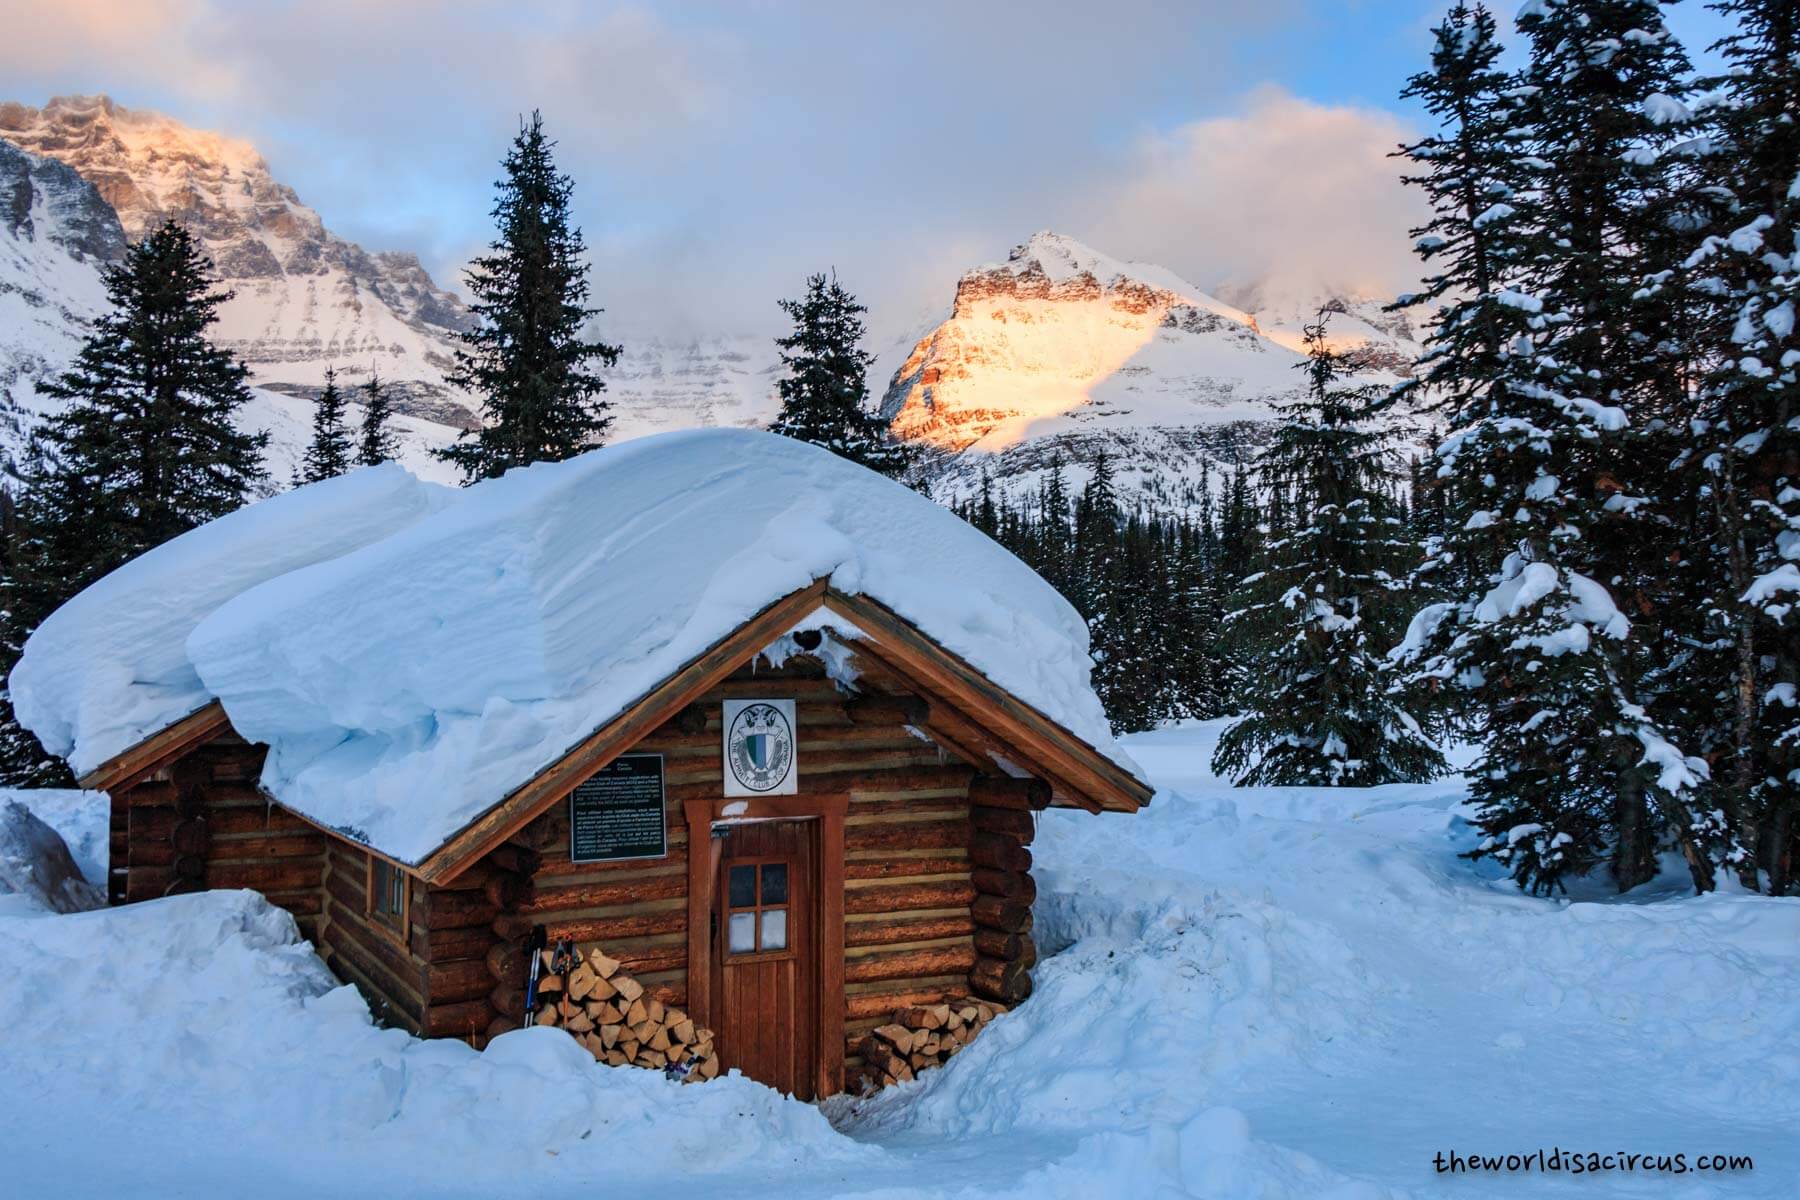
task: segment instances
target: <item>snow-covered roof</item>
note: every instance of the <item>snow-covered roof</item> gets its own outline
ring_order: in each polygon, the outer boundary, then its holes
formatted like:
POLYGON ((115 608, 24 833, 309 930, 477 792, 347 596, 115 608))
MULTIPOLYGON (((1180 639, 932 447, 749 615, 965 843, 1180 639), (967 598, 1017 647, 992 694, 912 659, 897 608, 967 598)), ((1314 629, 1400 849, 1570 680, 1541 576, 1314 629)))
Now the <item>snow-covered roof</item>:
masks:
MULTIPOLYGON (((761 432, 706 430, 652 436, 474 485, 378 538, 351 539, 337 555, 313 554, 284 572, 239 573, 231 595, 190 599, 184 578, 211 574, 198 549, 227 565, 245 549, 218 521, 102 581, 85 604, 95 620, 151 598, 186 615, 186 654, 164 643, 162 673, 185 681, 180 709, 217 695, 241 736, 270 746, 262 783, 284 804, 404 862, 417 863, 489 808, 770 604, 826 577, 837 591, 873 598, 1129 771, 1137 769, 1114 743, 1091 685, 1086 626, 1074 608, 1023 563, 931 500, 820 449, 761 432)), ((117 668, 90 672, 81 703, 94 712, 114 703, 135 676, 117 668)), ((226 519, 282 504, 284 514, 313 507, 317 484, 226 519)), ((149 651, 120 645, 105 654, 109 662, 139 662, 149 651)), ((63 662, 80 660, 77 648, 45 623, 63 662)), ((28 671, 35 694, 48 695, 48 676, 28 671)), ((176 622, 143 632, 160 642, 176 622)), ((141 716, 129 723, 141 735, 154 727, 141 716)), ((320 524, 342 520, 335 503, 320 524)), ((439 490, 413 483, 422 498, 439 490)))
POLYGON ((290 492, 244 508, 179 537, 139 557, 90 586, 47 618, 28 640, 8 683, 18 719, 53 753, 65 758, 81 776, 215 699, 190 662, 184 644, 196 626, 222 604, 255 585, 378 540, 452 502, 456 490, 422 482, 396 464, 384 464, 290 492))

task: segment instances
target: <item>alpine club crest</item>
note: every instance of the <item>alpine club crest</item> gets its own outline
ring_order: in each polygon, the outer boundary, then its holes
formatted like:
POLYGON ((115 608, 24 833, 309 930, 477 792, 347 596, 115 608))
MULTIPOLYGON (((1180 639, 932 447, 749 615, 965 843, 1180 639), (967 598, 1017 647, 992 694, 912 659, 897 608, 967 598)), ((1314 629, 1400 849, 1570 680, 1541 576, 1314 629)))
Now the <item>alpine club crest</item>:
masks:
POLYGON ((797 791, 795 764, 794 700, 768 700, 726 701, 724 714, 725 736, 724 752, 726 795, 792 794, 797 791))

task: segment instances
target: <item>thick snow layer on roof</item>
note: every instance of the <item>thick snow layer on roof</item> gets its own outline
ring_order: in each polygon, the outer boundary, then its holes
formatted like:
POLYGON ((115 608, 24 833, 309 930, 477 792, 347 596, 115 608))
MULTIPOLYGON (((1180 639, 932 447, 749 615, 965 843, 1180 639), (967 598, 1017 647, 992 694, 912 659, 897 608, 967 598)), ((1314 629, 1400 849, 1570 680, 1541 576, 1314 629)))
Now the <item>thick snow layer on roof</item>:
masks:
POLYGON ((164 544, 101 579, 52 614, 30 637, 8 682, 19 721, 81 775, 208 703, 215 696, 195 672, 184 649, 187 636, 208 614, 249 587, 377 540, 445 505, 458 494, 452 489, 420 482, 397 464, 387 464, 295 490, 249 506, 164 544))
POLYGON ((841 590, 877 598, 1007 689, 1132 770, 1131 762, 1114 744, 1091 686, 1086 626, 1073 608, 1022 563, 952 514, 918 494, 815 447, 754 431, 703 430, 652 436, 553 464, 539 464, 466 489, 456 504, 379 542, 251 589, 203 621, 187 642, 192 660, 243 736, 270 745, 263 783, 285 803, 405 861, 417 863, 472 820, 766 606, 824 576, 841 590))

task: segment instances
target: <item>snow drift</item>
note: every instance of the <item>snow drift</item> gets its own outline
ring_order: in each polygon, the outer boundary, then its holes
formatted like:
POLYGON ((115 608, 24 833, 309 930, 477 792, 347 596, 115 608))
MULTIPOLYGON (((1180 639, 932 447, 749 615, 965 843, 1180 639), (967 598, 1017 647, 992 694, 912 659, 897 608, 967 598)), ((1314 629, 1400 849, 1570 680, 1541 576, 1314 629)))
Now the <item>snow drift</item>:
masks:
POLYGON ((80 775, 211 701, 215 695, 196 674, 183 644, 202 618, 248 587, 379 539, 445 505, 456 494, 450 489, 421 482, 391 462, 309 486, 246 507, 151 550, 90 586, 46 619, 30 637, 8 682, 19 721, 80 775))
POLYGON ((1087 631, 1077 611, 1029 568, 948 511, 901 486, 816 447, 755 431, 706 430, 653 436, 553 464, 540 464, 467 488, 455 503, 381 541, 249 589, 197 624, 187 648, 207 691, 220 697, 241 735, 271 746, 262 782, 284 803, 410 863, 420 861, 456 831, 767 605, 818 580, 881 600, 988 676, 1128 767, 1090 687, 1087 631))

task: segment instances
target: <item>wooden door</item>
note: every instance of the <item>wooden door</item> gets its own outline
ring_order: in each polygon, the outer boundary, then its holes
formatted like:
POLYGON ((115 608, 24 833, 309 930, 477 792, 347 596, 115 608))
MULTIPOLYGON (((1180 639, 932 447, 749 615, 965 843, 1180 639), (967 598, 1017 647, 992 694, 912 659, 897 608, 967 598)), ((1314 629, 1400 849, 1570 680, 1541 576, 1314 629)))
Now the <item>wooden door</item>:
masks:
POLYGON ((816 1091, 819 999, 817 907, 817 820, 770 820, 725 826, 715 893, 713 1022, 722 1065, 802 1099, 813 1099, 816 1091))

